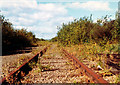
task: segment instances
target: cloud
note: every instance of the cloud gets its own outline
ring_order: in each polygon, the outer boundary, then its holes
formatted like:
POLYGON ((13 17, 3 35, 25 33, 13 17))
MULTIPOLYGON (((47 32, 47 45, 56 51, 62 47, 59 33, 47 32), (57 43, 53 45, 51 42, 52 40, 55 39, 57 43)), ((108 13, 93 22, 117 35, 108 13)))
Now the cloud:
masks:
MULTIPOLYGON (((57 26, 61 26, 63 22, 64 23, 68 23, 68 22, 73 20, 73 17, 55 17, 47 21, 41 22, 43 23, 39 22, 38 21, 37 25, 35 24, 31 26, 28 26, 24 27, 25 29, 26 27, 28 31, 30 31, 37 32, 37 31, 41 33, 55 33, 59 30, 57 30, 57 26)), ((18 28, 23 28, 23 27, 24 26, 15 26, 13 27, 17 28, 20 27, 18 28)))
POLYGON ((20 1, 16 0, 9 0, 11 1, 7 0, 1 0, 0 3, 0 7, 6 8, 10 7, 8 8, 19 8, 17 7, 25 8, 35 8, 37 4, 36 0, 18 0, 20 1))
POLYGON ((44 39, 49 39, 54 38, 52 37, 58 35, 55 33, 36 33, 38 34, 34 34, 39 38, 43 38, 44 36, 44 39))
POLYGON ((68 7, 77 9, 81 8, 92 11, 110 11, 111 9, 109 7, 109 3, 108 2, 96 1, 87 1, 89 2, 79 3, 81 2, 76 2, 68 5, 68 7))
MULTIPOLYGON (((42 38, 46 38, 46 39, 50 38, 55 37, 56 34, 58 30, 57 31, 57 26, 61 26, 62 23, 68 23, 68 22, 73 20, 74 18, 72 16, 68 16, 68 8, 81 9, 79 8, 84 9, 92 11, 100 11, 98 10, 107 11, 105 10, 109 11, 110 10, 109 5, 109 3, 107 2, 89 1, 85 0, 87 1, 83 3, 77 2, 75 2, 72 0, 70 1, 73 1, 72 3, 40 3, 40 0, 7 0, 1 0, 0 2, 0 6, 1 12, 9 21, 13 23, 14 28, 18 29, 25 28, 29 31, 32 31, 37 37, 42 38)), ((60 0, 63 2, 64 2, 64 0, 60 0)), ((55 0, 53 1, 56 2, 55 0)), ((41 2, 43 2, 42 0, 41 2)), ((50 0, 49 2, 51 2, 50 0)))
POLYGON ((0 9, 2 9, 1 12, 5 17, 9 19, 9 21, 13 23, 14 28, 19 29, 25 28, 29 31, 31 31, 35 33, 37 37, 41 37, 41 34, 43 38, 47 38, 47 33, 52 35, 48 37, 50 38, 54 37, 57 32, 57 27, 55 27, 61 25, 62 22, 65 22, 72 19, 71 17, 66 17, 67 13, 67 8, 66 10, 65 6, 60 3, 39 3, 35 0, 10 0, 12 1, 5 0, 1 0, 0 3, 0 9))
MULTIPOLYGON (((91 0, 89 0, 37 0, 39 2, 85 2, 90 1, 91 0)), ((92 0, 91 1, 105 1, 114 2, 118 2, 120 0, 92 0)))

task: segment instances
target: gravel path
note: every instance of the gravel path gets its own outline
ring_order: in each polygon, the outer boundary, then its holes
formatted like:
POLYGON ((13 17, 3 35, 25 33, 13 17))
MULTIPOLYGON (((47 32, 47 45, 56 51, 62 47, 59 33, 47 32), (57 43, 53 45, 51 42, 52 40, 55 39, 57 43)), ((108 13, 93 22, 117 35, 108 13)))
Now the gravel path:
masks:
POLYGON ((24 79, 20 82, 23 83, 85 83, 87 82, 85 81, 90 79, 86 76, 84 75, 80 76, 79 74, 80 72, 79 70, 81 69, 75 69, 75 68, 72 63, 72 62, 69 61, 61 51, 59 47, 56 46, 58 45, 53 44, 55 45, 50 46, 50 47, 47 51, 41 58, 39 56, 39 61, 37 62, 41 62, 37 64, 36 67, 34 67, 32 71, 30 71, 28 75, 24 77, 24 79), (41 68, 43 69, 40 69, 41 68))

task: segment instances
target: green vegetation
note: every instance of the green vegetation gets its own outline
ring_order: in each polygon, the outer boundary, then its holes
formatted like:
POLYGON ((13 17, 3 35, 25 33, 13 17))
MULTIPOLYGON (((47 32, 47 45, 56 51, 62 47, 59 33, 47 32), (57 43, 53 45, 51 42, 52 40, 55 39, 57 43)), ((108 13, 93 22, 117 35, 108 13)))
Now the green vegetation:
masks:
POLYGON ((18 30, 19 29, 14 29, 12 23, 7 20, 6 20, 4 16, 0 16, 2 20, 2 49, 3 55, 7 52, 5 51, 9 51, 23 48, 23 47, 35 45, 33 44, 39 39, 35 38, 35 35, 31 32, 26 31, 26 29, 22 29, 18 30))
MULTIPOLYGON (((120 20, 118 19, 112 20, 108 20, 109 17, 107 16, 101 19, 98 19, 97 22, 93 22, 92 17, 91 15, 89 19, 89 17, 84 17, 77 20, 76 18, 74 21, 67 23, 69 24, 64 24, 60 27, 58 28, 59 32, 58 30, 57 36, 51 39, 52 42, 56 42, 60 45, 57 46, 61 46, 65 49, 70 53, 76 57, 82 62, 85 64, 87 64, 89 68, 97 69, 99 65, 102 69, 102 70, 99 71, 99 75, 100 74, 104 77, 111 76, 112 80, 111 79, 107 79, 111 82, 115 82, 117 77, 117 83, 119 79, 119 78, 118 74, 115 75, 111 73, 112 66, 111 68, 108 68, 107 62, 108 60, 108 57, 107 54, 120 54, 120 20)), ((111 58, 109 58, 109 59, 113 59, 111 58)))
POLYGON ((70 22, 67 24, 65 24, 63 23, 62 27, 57 28, 59 29, 59 30, 57 34, 58 42, 63 45, 65 46, 67 45, 71 45, 83 43, 89 43, 93 42, 98 44, 99 45, 103 47, 107 44, 108 40, 111 44, 113 41, 117 41, 119 40, 120 28, 117 18, 116 20, 107 20, 108 16, 107 16, 102 19, 98 19, 96 23, 93 23, 92 18, 91 20, 92 15, 90 18, 90 19, 87 17, 79 18, 81 19, 77 20, 76 19, 72 22, 70 22))
POLYGON ((57 42, 58 41, 58 37, 55 37, 50 40, 52 42, 57 42))
POLYGON ((120 73, 117 77, 115 84, 116 83, 120 83, 120 73))

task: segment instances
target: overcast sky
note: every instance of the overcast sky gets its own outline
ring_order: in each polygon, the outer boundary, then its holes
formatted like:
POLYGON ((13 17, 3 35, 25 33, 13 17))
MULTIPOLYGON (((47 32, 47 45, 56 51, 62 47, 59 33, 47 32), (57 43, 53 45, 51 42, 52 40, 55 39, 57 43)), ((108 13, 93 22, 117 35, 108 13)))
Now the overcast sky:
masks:
POLYGON ((56 36, 57 31, 57 26, 61 26, 62 23, 68 23, 69 21, 73 21, 74 19, 78 19, 81 17, 87 16, 88 17, 91 13, 93 16, 93 20, 96 21, 98 17, 99 18, 101 18, 103 16, 108 15, 112 15, 111 18, 111 19, 115 19, 115 14, 118 9, 118 1, 120 0, 0 0, 0 10, 1 10, 0 14, 4 15, 6 19, 10 19, 8 20, 13 23, 14 28, 17 29, 25 28, 29 31, 31 31, 39 38, 50 39, 56 36))

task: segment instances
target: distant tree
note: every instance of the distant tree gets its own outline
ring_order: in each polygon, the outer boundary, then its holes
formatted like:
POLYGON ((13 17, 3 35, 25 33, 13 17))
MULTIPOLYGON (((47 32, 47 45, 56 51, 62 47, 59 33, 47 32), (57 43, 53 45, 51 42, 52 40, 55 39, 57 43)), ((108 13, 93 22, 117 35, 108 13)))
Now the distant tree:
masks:
POLYGON ((49 41, 56 42, 58 41, 58 37, 57 36, 53 38, 49 41))

